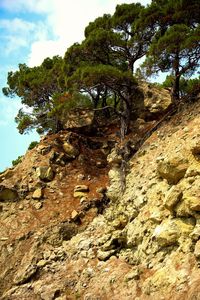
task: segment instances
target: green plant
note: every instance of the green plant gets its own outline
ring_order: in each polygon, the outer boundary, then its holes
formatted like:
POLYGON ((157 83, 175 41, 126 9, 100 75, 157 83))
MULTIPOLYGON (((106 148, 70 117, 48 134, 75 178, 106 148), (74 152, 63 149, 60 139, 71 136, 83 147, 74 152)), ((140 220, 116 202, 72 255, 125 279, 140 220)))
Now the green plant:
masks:
POLYGON ((23 157, 23 155, 19 156, 18 157, 18 158, 12 161, 12 165, 15 166, 21 162, 23 157))
POLYGON ((29 146, 28 149, 28 150, 32 150, 34 148, 38 145, 38 142, 36 141, 32 141, 29 146))

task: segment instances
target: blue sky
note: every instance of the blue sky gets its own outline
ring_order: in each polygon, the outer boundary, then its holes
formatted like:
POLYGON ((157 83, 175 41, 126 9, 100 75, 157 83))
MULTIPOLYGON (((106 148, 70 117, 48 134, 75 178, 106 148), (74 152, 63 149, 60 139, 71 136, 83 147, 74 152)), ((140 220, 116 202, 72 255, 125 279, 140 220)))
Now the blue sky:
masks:
MULTIPOLYGON (((0 38, 1 42, 0 47, 0 172, 12 165, 12 160, 25 153, 31 141, 35 140, 39 140, 39 136, 34 132, 27 135, 20 135, 17 131, 14 119, 21 105, 20 100, 16 98, 12 99, 4 97, 1 91, 2 87, 6 86, 7 74, 10 71, 16 71, 19 63, 25 63, 31 67, 37 65, 41 64, 44 58, 56 55, 63 55, 68 47, 75 42, 80 42, 83 38, 84 28, 88 23, 104 13, 113 13, 117 4, 134 2, 133 0, 32 0, 0 0, 0 38)), ((149 0, 135 2, 141 2, 144 6, 151 1, 149 0)))

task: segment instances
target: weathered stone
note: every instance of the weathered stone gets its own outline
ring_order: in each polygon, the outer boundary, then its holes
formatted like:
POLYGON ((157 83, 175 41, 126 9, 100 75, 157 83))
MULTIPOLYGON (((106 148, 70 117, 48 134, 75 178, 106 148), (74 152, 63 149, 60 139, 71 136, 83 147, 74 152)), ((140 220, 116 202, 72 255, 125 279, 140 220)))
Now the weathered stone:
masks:
POLYGON ((84 192, 74 192, 73 194, 74 198, 83 198, 84 197, 85 199, 86 193, 84 192))
POLYGON ((63 148, 68 158, 68 159, 72 159, 76 158, 79 154, 79 153, 78 149, 74 147, 74 146, 67 142, 66 141, 63 145, 63 148))
POLYGON ((158 173, 162 178, 167 179, 167 181, 171 184, 177 184, 180 179, 183 178, 186 172, 189 165, 187 159, 182 157, 172 157, 174 158, 167 159, 158 163, 157 168, 158 173))
POLYGON ((18 198, 18 194, 16 190, 14 189, 8 188, 2 185, 1 187, 0 185, 0 201, 16 201, 18 198))
POLYGON ((113 255, 115 254, 116 250, 117 249, 113 249, 113 250, 106 251, 98 250, 97 253, 97 258, 100 260, 104 261, 108 259, 113 255))
POLYGON ((32 196, 33 199, 41 199, 43 196, 43 189, 39 188, 35 190, 32 196))
POLYGON ((200 258, 200 240, 198 240, 195 246, 194 255, 197 257, 195 258, 200 258))
POLYGON ((45 260, 44 259, 40 260, 37 264, 37 267, 41 268, 45 266, 48 262, 45 260))
POLYGON ((194 156, 196 156, 200 155, 200 141, 196 141, 191 147, 191 151, 194 156))
POLYGON ((37 151, 43 155, 44 155, 50 152, 51 148, 51 145, 46 146, 44 145, 38 145, 37 147, 37 151))
POLYGON ((194 227, 190 220, 185 221, 180 219, 173 219, 171 220, 167 220, 162 223, 162 224, 157 226, 154 231, 153 235, 156 239, 160 247, 164 247, 172 245, 177 243, 181 235, 189 235, 192 231, 194 227))
POLYGON ((197 241, 200 237, 200 225, 198 224, 197 223, 194 229, 191 233, 190 236, 192 239, 197 241))
POLYGON ((38 210, 41 209, 43 205, 42 202, 34 202, 33 205, 37 211, 38 210))
POLYGON ((186 178, 191 177, 199 176, 200 174, 200 168, 199 164, 195 164, 190 166, 189 166, 188 170, 186 172, 185 176, 186 178))
POLYGON ((75 210, 73 210, 71 214, 71 219, 74 221, 78 219, 79 215, 77 211, 75 210))
POLYGON ((171 103, 171 99, 169 91, 168 91, 165 89, 158 89, 157 87, 147 83, 143 82, 141 86, 144 96, 144 104, 145 108, 149 110, 149 112, 154 113, 156 113, 164 111, 168 108, 171 103))
POLYGON ((174 209, 175 213, 176 211, 176 216, 179 217, 187 217, 191 215, 191 211, 190 210, 187 202, 185 201, 181 201, 181 203, 180 201, 174 209))
POLYGON ((110 165, 115 166, 120 166, 122 160, 122 156, 117 153, 116 150, 117 149, 113 149, 111 153, 108 155, 107 160, 110 165))
POLYGON ((38 167, 36 170, 36 176, 40 179, 45 181, 49 181, 53 180, 54 176, 54 173, 51 167, 47 166, 41 166, 43 167, 38 167))
POLYGON ((182 197, 182 192, 179 187, 175 186, 173 186, 166 195, 164 200, 164 204, 167 209, 172 210, 175 205, 179 202, 182 197))
POLYGON ((86 185, 77 185, 76 187, 75 185, 74 192, 81 192, 85 193, 89 191, 89 187, 86 185))
POLYGON ((119 169, 120 168, 114 168, 110 170, 108 174, 109 175, 110 183, 110 187, 109 185, 106 195, 107 193, 108 198, 109 198, 114 201, 119 198, 122 194, 122 188, 121 186, 122 182, 121 177, 121 173, 119 169))
POLYGON ((66 129, 73 128, 82 128, 91 126, 93 122, 94 116, 94 112, 92 111, 79 110, 78 112, 74 111, 73 113, 69 114, 67 120, 66 124, 64 124, 64 128, 66 129))
POLYGON ((134 280, 138 280, 140 276, 140 272, 139 272, 138 268, 132 271, 127 274, 126 273, 125 279, 124 277, 125 282, 130 281, 134 279, 134 280))
POLYGON ((190 210, 195 211, 200 211, 200 197, 190 196, 192 197, 188 197, 184 200, 187 201, 188 205, 190 210))
POLYGON ((29 280, 36 272, 37 270, 37 265, 28 265, 27 263, 26 269, 22 269, 22 270, 20 269, 17 275, 14 279, 14 283, 17 284, 22 284, 29 280))
POLYGON ((8 179, 12 177, 14 173, 14 170, 12 169, 8 169, 1 174, 0 175, 0 182, 4 181, 2 180, 8 179))

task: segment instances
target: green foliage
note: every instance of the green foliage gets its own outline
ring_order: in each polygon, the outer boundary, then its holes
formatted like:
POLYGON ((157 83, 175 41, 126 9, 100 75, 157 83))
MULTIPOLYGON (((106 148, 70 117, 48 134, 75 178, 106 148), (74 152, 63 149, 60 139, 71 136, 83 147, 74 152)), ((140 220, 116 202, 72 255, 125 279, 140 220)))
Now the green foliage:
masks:
POLYGON ((56 118, 59 123, 64 124, 67 119, 68 115, 74 110, 79 109, 92 109, 92 104, 88 96, 87 95, 83 95, 77 92, 72 93, 74 94, 69 93, 61 94, 55 94, 53 98, 53 109, 49 112, 48 117, 51 118, 56 118))
POLYGON ((40 66, 31 68, 24 64, 20 64, 17 72, 8 72, 7 87, 3 88, 3 94, 11 98, 16 96, 20 97, 24 109, 20 109, 15 119, 20 133, 26 133, 35 128, 39 134, 51 131, 55 132, 62 130, 68 116, 74 109, 101 109, 109 116, 109 108, 120 116, 123 135, 127 132, 131 116, 137 111, 137 107, 142 106, 143 100, 137 81, 146 79, 145 75, 150 76, 159 72, 170 72, 170 76, 163 85, 171 88, 173 100, 178 99, 179 95, 183 96, 191 94, 193 90, 199 92, 199 81, 189 81, 185 79, 195 73, 199 66, 200 56, 200 44, 199 40, 200 32, 199 18, 200 12, 200 0, 154 0, 146 8, 139 3, 117 5, 113 15, 106 14, 89 23, 85 30, 85 38, 81 44, 76 43, 67 49, 64 58, 57 56, 50 58, 46 58, 40 66), (133 77, 135 62, 146 55, 147 57, 142 69, 137 70, 133 77))
POLYGON ((20 163, 21 163, 23 156, 22 154, 22 156, 18 156, 18 158, 12 161, 12 165, 15 166, 19 164, 20 163))
POLYGON ((15 72, 9 72, 7 80, 8 87, 3 88, 3 93, 7 96, 11 97, 16 96, 20 97, 22 103, 26 108, 26 110, 20 109, 16 118, 15 119, 18 125, 17 128, 21 134, 26 133, 31 130, 35 128, 40 131, 41 127, 43 132, 51 130, 55 127, 56 119, 47 119, 47 114, 51 111, 53 107, 52 98, 55 92, 63 92, 64 83, 64 79, 61 72, 62 68, 62 57, 56 56, 51 59, 47 57, 40 66, 36 67, 30 68, 25 64, 19 64, 19 69, 15 72))
MULTIPOLYGON (((200 93, 200 75, 199 78, 188 79, 184 77, 183 76, 180 80, 180 91, 181 97, 183 97, 191 101, 195 100, 196 96, 200 93)), ((174 80, 173 76, 169 75, 168 75, 165 80, 162 84, 162 87, 167 88, 172 88, 173 86, 174 80)))
POLYGON ((199 68, 200 54, 200 43, 199 38, 200 34, 199 17, 197 17, 196 10, 200 12, 200 2, 196 0, 192 0, 190 3, 182 0, 178 0, 174 3, 172 0, 162 1, 155 0, 146 11, 146 16, 151 17, 154 13, 154 19, 157 29, 147 54, 147 58, 143 66, 145 69, 148 76, 159 73, 159 71, 164 72, 170 72, 173 79, 172 92, 172 99, 175 101, 179 99, 180 93, 180 78, 183 76, 191 76, 199 68))
POLYGON ((28 147, 28 150, 32 150, 34 148, 39 144, 38 141, 32 141, 28 147))

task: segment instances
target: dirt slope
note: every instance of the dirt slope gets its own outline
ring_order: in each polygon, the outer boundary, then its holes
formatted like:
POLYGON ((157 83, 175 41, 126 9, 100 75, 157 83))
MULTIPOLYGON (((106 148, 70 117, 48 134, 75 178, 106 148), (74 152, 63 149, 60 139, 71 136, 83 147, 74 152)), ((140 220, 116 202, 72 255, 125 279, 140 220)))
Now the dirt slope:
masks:
POLYGON ((138 120, 127 139, 121 145, 117 133, 118 129, 113 126, 99 130, 95 136, 65 132, 44 137, 37 147, 27 152, 21 164, 0 176, 0 200, 1 204, 0 235, 1 258, 0 263, 0 287, 1 299, 28 299, 60 300, 69 299, 81 299, 94 300, 101 299, 200 299, 199 281, 200 235, 200 133, 200 102, 185 108, 162 124, 143 145, 133 157, 135 142, 155 123, 138 120))

